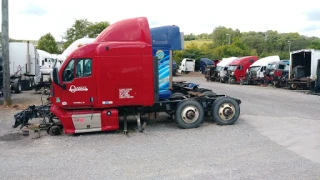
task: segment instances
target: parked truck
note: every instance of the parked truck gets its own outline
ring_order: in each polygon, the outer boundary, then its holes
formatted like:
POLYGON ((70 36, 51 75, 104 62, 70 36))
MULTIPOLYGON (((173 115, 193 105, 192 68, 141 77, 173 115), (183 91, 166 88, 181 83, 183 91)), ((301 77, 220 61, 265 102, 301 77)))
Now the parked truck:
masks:
POLYGON ((266 71, 266 79, 268 80, 268 84, 272 84, 273 86, 278 88, 283 87, 287 87, 287 82, 289 71, 289 63, 285 60, 279 60, 281 61, 270 63, 268 65, 266 71))
POLYGON ((206 69, 214 68, 216 67, 214 62, 211 60, 207 58, 200 58, 200 70, 202 74, 205 74, 206 73, 206 69))
POLYGON ((39 55, 39 63, 40 71, 42 75, 50 75, 50 74, 52 70, 52 66, 55 62, 55 60, 52 54, 49 53, 43 50, 37 49, 37 51, 39 55))
POLYGON ((289 78, 287 83, 289 88, 289 89, 294 90, 298 88, 300 88, 309 89, 314 87, 316 81, 316 77, 317 69, 319 63, 320 57, 320 50, 308 49, 303 49, 299 50, 290 52, 290 59, 289 78))
POLYGON ((255 85, 258 84, 266 84, 267 80, 268 82, 268 77, 266 77, 266 70, 269 64, 280 62, 280 57, 276 55, 274 56, 270 56, 262 58, 258 60, 252 64, 250 66, 247 70, 245 77, 241 79, 241 84, 255 85))
POLYGON ((215 95, 209 96, 197 91, 190 91, 181 99, 169 98, 160 100, 159 95, 159 62, 158 57, 153 55, 152 50, 152 40, 149 25, 146 17, 142 17, 123 20, 112 24, 103 31, 99 35, 94 42, 78 48, 71 53, 59 68, 55 67, 52 73, 53 80, 49 105, 41 106, 31 106, 27 109, 14 115, 15 123, 13 127, 24 126, 28 126, 28 120, 33 117, 49 114, 49 121, 42 121, 47 123, 42 123, 39 127, 45 129, 51 134, 59 134, 63 128, 65 134, 69 134, 99 131, 109 131, 119 129, 119 117, 123 118, 124 122, 124 132, 127 132, 127 116, 131 115, 135 115, 137 120, 138 129, 142 132, 144 128, 141 124, 141 115, 146 114, 160 112, 174 112, 176 122, 182 128, 194 128, 199 126, 203 121, 205 111, 210 111, 212 118, 217 124, 224 125, 229 125, 233 124, 237 121, 240 114, 240 100, 224 95, 215 95))
POLYGON ((227 78, 229 77, 226 76, 229 64, 233 61, 237 59, 239 57, 230 57, 228 58, 223 58, 217 65, 217 67, 215 71, 214 71, 215 73, 211 75, 211 78, 217 80, 215 81, 219 81, 223 83, 227 82, 227 78))
POLYGON ((226 77, 228 77, 228 83, 231 84, 240 83, 241 81, 241 79, 245 78, 247 70, 249 69, 250 65, 251 65, 258 60, 258 57, 256 56, 247 56, 236 59, 229 64, 226 77))
POLYGON ((36 83, 34 86, 35 91, 38 91, 42 89, 42 88, 46 88, 50 89, 50 86, 52 81, 51 77, 51 73, 56 62, 55 56, 43 50, 37 49, 37 52, 39 56, 39 60, 40 74, 41 75, 40 82, 36 83))
POLYGON ((9 42, 9 57, 10 79, 10 83, 11 91, 18 93, 22 91, 29 90, 33 89, 33 87, 41 82, 41 77, 38 58, 39 58, 37 51, 34 45, 28 42, 9 42))

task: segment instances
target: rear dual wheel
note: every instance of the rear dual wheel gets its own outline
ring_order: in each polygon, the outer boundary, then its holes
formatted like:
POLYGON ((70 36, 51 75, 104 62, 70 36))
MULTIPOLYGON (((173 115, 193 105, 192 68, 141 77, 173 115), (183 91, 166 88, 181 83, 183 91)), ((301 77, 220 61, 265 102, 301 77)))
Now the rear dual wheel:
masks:
POLYGON ((203 121, 204 115, 204 110, 200 103, 198 101, 189 99, 188 100, 184 100, 178 103, 177 108, 175 114, 175 118, 177 122, 180 127, 186 129, 195 128, 199 126, 203 121))
POLYGON ((231 125, 235 123, 238 119, 240 115, 240 107, 238 103, 233 99, 228 97, 220 97, 216 99, 212 105, 212 109, 211 113, 215 122, 220 125, 231 125))

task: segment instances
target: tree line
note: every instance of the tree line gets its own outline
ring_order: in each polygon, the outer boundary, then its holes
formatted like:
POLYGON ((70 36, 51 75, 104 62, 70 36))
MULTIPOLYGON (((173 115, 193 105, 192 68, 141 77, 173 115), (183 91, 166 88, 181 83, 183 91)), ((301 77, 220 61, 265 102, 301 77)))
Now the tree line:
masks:
MULTIPOLYGON (((185 35, 184 38, 186 44, 184 50, 176 51, 174 53, 174 59, 178 64, 184 58, 192 58, 198 61, 202 56, 211 59, 220 59, 233 56, 238 57, 250 55, 254 55, 259 56, 259 58, 265 57, 271 55, 279 55, 281 59, 289 59, 289 51, 291 51, 308 48, 316 49, 320 49, 320 38, 316 37, 307 37, 294 32, 288 33, 281 33, 271 30, 264 32, 257 32, 253 31, 247 32, 241 32, 237 29, 233 29, 222 26, 219 26, 214 29, 212 33, 203 33, 198 35, 190 34, 185 35)), ((91 22, 86 19, 78 19, 64 32, 63 39, 62 48, 60 48, 57 42, 50 32, 39 38, 37 48, 53 54, 60 54, 73 42, 78 39, 85 37, 94 38, 98 36, 98 34, 111 24, 107 21, 95 22, 91 22)), ((10 39, 10 41, 16 41, 18 40, 10 39)))
POLYGON ((221 26, 215 28, 211 34, 203 33, 198 35, 188 34, 184 36, 185 43, 190 42, 185 48, 184 50, 174 52, 174 59, 179 63, 184 57, 192 58, 198 61, 202 56, 213 60, 216 59, 221 60, 222 58, 234 56, 237 57, 252 55, 256 55, 260 58, 272 55, 279 55, 281 59, 289 59, 289 51, 309 48, 316 49, 320 49, 320 39, 317 37, 309 37, 301 35, 298 33, 281 33, 271 30, 264 32, 257 32, 253 31, 247 32, 241 32, 237 29, 233 29, 221 26))

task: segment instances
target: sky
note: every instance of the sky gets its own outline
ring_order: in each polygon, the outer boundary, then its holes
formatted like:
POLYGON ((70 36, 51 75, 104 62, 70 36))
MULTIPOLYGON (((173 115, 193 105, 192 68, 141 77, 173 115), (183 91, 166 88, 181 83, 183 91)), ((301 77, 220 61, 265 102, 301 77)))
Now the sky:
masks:
POLYGON ((149 22, 150 27, 154 27, 166 25, 177 25, 184 34, 190 34, 211 33, 216 26, 224 26, 235 29, 239 29, 241 32, 248 31, 257 31, 276 30, 279 32, 297 32, 304 35, 320 37, 320 3, 314 0, 295 1, 275 0, 262 0, 258 1, 248 0, 237 0, 219 1, 199 0, 195 1, 187 0, 182 1, 166 0, 159 1, 137 0, 108 0, 104 1, 100 0, 84 0, 80 1, 70 0, 9 0, 9 36, 14 39, 31 40, 38 40, 43 35, 49 32, 55 37, 57 41, 61 41, 62 37, 68 28, 72 26, 76 19, 87 19, 92 22, 105 21, 112 23, 124 19, 136 17, 147 17, 149 22))

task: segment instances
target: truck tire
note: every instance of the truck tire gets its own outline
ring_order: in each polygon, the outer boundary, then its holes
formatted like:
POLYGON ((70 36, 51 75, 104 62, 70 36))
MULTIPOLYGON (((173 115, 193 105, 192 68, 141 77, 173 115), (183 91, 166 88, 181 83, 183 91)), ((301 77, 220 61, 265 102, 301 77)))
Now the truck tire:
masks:
POLYGON ((31 90, 35 87, 35 83, 34 78, 33 76, 31 79, 31 90))
POLYGON ((296 90, 297 89, 297 85, 294 83, 290 84, 289 85, 289 89, 292 90, 296 90))
POLYGON ((184 100, 178 103, 175 114, 175 119, 179 126, 184 129, 196 128, 197 127, 203 122, 204 114, 204 110, 200 103, 198 101, 189 99, 188 100, 184 100))
POLYGON ((235 84, 236 80, 234 77, 231 77, 229 80, 229 84, 235 84))
POLYGON ((233 99, 228 97, 220 97, 216 99, 212 105, 211 109, 212 109, 211 113, 214 121, 219 125, 231 125, 235 123, 238 119, 240 115, 240 107, 238 103, 233 99))
POLYGON ((21 93, 21 91, 22 87, 20 82, 19 79, 15 79, 13 85, 13 89, 15 93, 21 93))
POLYGON ((29 78, 29 90, 32 90, 32 80, 33 79, 29 78))

